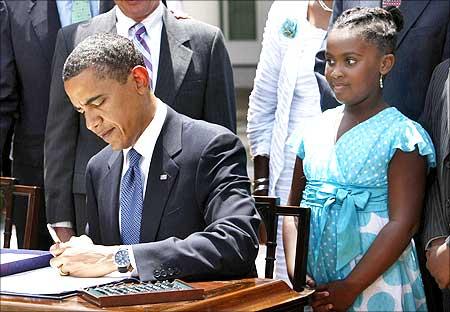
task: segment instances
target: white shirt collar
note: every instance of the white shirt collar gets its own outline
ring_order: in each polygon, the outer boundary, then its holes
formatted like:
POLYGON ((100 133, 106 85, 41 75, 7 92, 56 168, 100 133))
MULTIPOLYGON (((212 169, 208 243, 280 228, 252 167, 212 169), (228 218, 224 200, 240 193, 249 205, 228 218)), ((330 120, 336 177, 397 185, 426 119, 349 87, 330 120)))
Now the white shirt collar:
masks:
MULTIPOLYGON (((116 16, 117 22, 116 26, 119 35, 127 36, 130 34, 120 33, 119 32, 120 29, 121 31, 128 30, 137 23, 132 19, 125 15, 116 4, 116 16)), ((143 20, 139 22, 145 26, 148 34, 150 29, 155 26, 158 22, 162 22, 163 9, 161 3, 159 3, 158 7, 149 15, 143 20)))
MULTIPOLYGON (((156 142, 161 132, 167 113, 167 106, 161 100, 157 99, 155 116, 132 147, 141 155, 143 159, 147 161, 151 161, 151 160, 156 142)), ((128 167, 128 163, 129 161, 127 156, 129 151, 131 147, 123 150, 124 162, 124 167, 128 167)))

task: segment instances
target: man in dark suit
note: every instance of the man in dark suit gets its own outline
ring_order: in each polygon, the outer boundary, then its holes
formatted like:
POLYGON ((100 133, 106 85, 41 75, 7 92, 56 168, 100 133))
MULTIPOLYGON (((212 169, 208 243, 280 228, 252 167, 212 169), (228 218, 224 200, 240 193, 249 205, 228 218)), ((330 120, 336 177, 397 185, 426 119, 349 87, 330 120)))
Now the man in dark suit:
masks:
POLYGON ((157 1, 146 0, 142 1, 116 1, 117 5, 114 9, 83 24, 63 28, 58 35, 53 65, 54 71, 51 87, 50 104, 46 134, 45 161, 45 177, 47 212, 48 221, 56 225, 57 232, 63 240, 69 239, 71 235, 83 233, 86 221, 85 198, 85 171, 88 160, 105 146, 104 142, 87 130, 84 118, 80 118, 73 109, 64 91, 63 84, 60 74, 66 57, 80 41, 92 34, 100 32, 118 33, 127 36, 128 29, 124 29, 124 24, 131 26, 137 22, 147 23, 153 39, 149 41, 153 64, 152 85, 157 96, 175 110, 195 119, 201 119, 227 127, 234 132, 236 128, 236 116, 233 77, 231 66, 222 35, 219 29, 191 19, 178 19, 157 1), (161 28, 157 28, 158 20, 161 24, 161 28))
MULTIPOLYGON (((398 35, 396 53, 396 63, 392 71, 384 79, 383 95, 387 103, 397 108, 404 114, 413 120, 417 120, 422 112, 428 84, 435 66, 450 56, 450 1, 419 0, 402 0, 399 8, 403 15, 405 25, 398 35)), ((325 63, 324 50, 317 53, 315 70, 321 94, 322 111, 339 105, 327 83, 324 74, 325 63)), ((374 7, 399 1, 391 0, 369 0, 353 1, 334 0, 333 11, 330 21, 331 25, 342 12, 353 7, 374 7)))
MULTIPOLYGON (((51 65, 57 33, 61 26, 60 15, 56 1, 39 1, 33 0, 15 1, 0 1, 0 126, 0 151, 7 149, 5 145, 7 134, 14 122, 13 159, 12 175, 22 184, 33 185, 44 187, 43 172, 44 136, 48 108, 51 71, 51 65)), ((25 205, 17 200, 15 204, 15 214, 14 219, 17 229, 19 247, 22 243, 25 218, 25 205)), ((48 234, 45 225, 45 210, 43 209, 40 216, 41 223, 39 239, 39 247, 47 249, 49 245, 48 234)), ((101 0, 99 4, 98 12, 105 12, 112 7, 113 2, 101 0)))
MULTIPOLYGON (((441 306, 434 310, 450 312, 450 290, 445 288, 450 288, 450 129, 450 77, 449 73, 450 61, 449 58, 436 67, 430 82, 423 114, 421 118, 422 123, 432 138, 436 151, 437 165, 435 171, 429 175, 429 180, 424 213, 424 225, 421 234, 421 240, 426 250, 427 267, 442 289, 442 293, 437 288, 432 288, 436 299, 442 295, 441 306)), ((435 299, 433 304, 439 301, 435 299)))
POLYGON ((250 183, 246 171, 246 152, 238 137, 224 127, 193 119, 177 113, 153 95, 149 85, 151 81, 142 56, 128 39, 118 35, 102 33, 91 36, 75 48, 65 63, 63 76, 65 89, 77 111, 85 115, 87 128, 110 144, 89 161, 86 174, 88 234, 94 243, 107 246, 93 245, 86 236, 74 237, 67 243, 55 244, 51 250, 56 256, 50 263, 62 273, 77 276, 99 276, 118 270, 124 272, 132 269, 143 280, 175 278, 203 279, 239 277, 254 273, 254 261, 258 248, 257 231, 260 221, 250 194, 250 183))

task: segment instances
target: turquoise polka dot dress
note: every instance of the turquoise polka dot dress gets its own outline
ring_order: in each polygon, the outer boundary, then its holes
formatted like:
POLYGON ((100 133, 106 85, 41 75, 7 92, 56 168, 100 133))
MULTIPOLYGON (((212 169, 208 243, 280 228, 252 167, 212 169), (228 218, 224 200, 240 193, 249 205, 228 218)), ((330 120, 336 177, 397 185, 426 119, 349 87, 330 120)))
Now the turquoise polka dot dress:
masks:
MULTIPOLYGON (((308 260, 308 273, 320 284, 346 278, 371 245, 382 228, 388 221, 388 165, 397 149, 408 152, 418 149, 419 153, 426 157, 429 167, 435 167, 435 153, 430 137, 419 124, 407 118, 394 107, 386 108, 371 118, 357 125, 345 133, 336 141, 336 133, 343 114, 343 105, 324 113, 310 131, 304 131, 301 138, 293 138, 297 154, 303 161, 303 167, 307 181, 301 205, 311 207, 310 240, 308 260)), ((427 307, 414 244, 412 240, 398 260, 381 276, 357 298, 350 310, 355 311, 426 311, 427 307)))

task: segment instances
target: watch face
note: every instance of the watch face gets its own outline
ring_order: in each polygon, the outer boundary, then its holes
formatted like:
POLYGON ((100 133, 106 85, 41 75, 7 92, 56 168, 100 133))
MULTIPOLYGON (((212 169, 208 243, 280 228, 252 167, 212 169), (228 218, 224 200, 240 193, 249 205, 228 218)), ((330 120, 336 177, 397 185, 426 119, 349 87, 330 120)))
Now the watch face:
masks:
POLYGON ((128 252, 128 250, 124 249, 120 249, 122 250, 117 251, 114 258, 115 262, 118 266, 128 266, 130 262, 128 252))

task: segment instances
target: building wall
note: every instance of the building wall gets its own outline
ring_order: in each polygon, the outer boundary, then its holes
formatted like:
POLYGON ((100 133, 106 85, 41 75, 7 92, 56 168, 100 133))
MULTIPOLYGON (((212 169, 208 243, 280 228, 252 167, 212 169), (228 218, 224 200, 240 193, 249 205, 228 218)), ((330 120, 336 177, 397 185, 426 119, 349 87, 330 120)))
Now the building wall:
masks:
POLYGON ((230 1, 244 1, 242 0, 192 0, 174 1, 168 0, 168 7, 175 7, 182 8, 182 10, 194 18, 216 26, 222 29, 224 33, 227 47, 233 67, 235 84, 236 88, 252 88, 259 56, 261 49, 261 44, 264 27, 268 12, 273 1, 271 0, 263 0, 253 1, 255 5, 255 16, 256 31, 254 40, 230 40, 229 35, 229 17, 227 8, 230 1))

